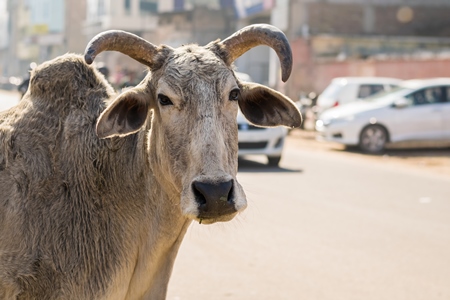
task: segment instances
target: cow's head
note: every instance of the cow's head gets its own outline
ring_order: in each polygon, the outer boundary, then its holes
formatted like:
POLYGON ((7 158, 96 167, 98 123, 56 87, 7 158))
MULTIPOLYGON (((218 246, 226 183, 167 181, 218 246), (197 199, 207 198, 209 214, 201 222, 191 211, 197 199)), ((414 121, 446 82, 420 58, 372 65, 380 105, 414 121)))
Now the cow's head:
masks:
POLYGON ((253 25, 244 28, 223 41, 215 41, 205 46, 187 45, 174 49, 164 45, 157 47, 137 36, 123 31, 110 31, 99 34, 88 45, 85 55, 86 62, 91 63, 97 54, 106 50, 119 51, 148 66, 151 71, 139 85, 122 93, 107 108, 98 119, 97 133, 100 138, 128 135, 139 131, 152 115, 149 151, 151 165, 161 184, 167 189, 180 196, 181 213, 192 219, 207 223, 230 220, 247 206, 245 194, 236 179, 238 146, 236 117, 239 107, 249 121, 258 126, 279 126, 298 127, 301 122, 301 115, 290 99, 271 89, 255 83, 242 82, 234 76, 233 61, 256 45, 268 45, 276 51, 281 62, 282 78, 285 82, 290 75, 292 64, 292 53, 285 35, 275 27, 268 25, 253 25))

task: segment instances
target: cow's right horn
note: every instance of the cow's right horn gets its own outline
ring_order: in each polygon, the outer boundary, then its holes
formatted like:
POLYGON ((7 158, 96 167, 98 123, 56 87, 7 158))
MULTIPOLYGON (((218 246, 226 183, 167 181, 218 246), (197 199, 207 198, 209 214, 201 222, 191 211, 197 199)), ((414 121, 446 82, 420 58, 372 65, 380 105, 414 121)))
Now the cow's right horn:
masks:
POLYGON ((101 33, 92 38, 85 50, 85 54, 84 56, 86 63, 91 64, 98 54, 104 51, 118 51, 146 65, 151 67, 154 61, 154 57, 158 51, 156 46, 136 35, 131 33, 119 30, 109 30, 101 33))

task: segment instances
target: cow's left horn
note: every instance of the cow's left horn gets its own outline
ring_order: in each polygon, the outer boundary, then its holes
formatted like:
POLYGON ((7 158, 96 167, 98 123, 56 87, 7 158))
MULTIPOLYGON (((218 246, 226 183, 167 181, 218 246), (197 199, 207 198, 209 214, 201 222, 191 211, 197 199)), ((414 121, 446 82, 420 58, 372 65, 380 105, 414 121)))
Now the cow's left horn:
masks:
POLYGON ((285 83, 290 75, 292 68, 292 51, 287 38, 284 33, 274 26, 266 24, 254 24, 243 28, 221 42, 221 43, 226 49, 228 56, 228 61, 231 63, 250 49, 260 45, 266 45, 275 50, 280 60, 282 72, 282 79, 285 83))
POLYGON ((84 57, 87 64, 91 64, 98 54, 104 51, 118 51, 148 66, 153 66, 154 58, 158 51, 156 46, 136 35, 131 33, 119 30, 109 30, 101 33, 92 38, 86 48, 84 57))

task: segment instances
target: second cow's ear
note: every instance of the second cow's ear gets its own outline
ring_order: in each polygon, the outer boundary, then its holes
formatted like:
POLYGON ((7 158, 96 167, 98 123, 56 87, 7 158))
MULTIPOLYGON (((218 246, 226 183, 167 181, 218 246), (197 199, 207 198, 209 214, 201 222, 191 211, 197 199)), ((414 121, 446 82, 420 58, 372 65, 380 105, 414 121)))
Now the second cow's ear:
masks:
POLYGON ((245 82, 241 84, 241 93, 238 104, 241 110, 247 120, 256 125, 267 127, 272 127, 281 125, 292 128, 301 126, 302 121, 302 117, 297 107, 289 98, 278 92, 265 86, 254 83, 245 82))
POLYGON ((151 95, 145 89, 138 87, 127 90, 118 96, 102 113, 99 117, 97 122, 96 133, 99 138, 107 138, 115 136, 125 136, 139 131, 146 122, 150 107, 152 102, 151 95))

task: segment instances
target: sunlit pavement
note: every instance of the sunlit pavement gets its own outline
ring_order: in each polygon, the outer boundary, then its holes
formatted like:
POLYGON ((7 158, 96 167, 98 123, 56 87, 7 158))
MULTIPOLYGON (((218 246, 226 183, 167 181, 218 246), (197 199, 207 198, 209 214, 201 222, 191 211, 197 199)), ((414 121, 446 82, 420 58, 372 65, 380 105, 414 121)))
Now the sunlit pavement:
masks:
POLYGON ((294 137, 290 137, 279 169, 265 167, 263 158, 241 162, 238 177, 246 192, 249 202, 247 210, 231 222, 206 226, 194 223, 189 230, 180 250, 169 287, 168 300, 224 299, 243 300, 301 299, 324 300, 449 300, 450 294, 450 176, 401 163, 392 162, 389 158, 364 156, 357 153, 342 152, 339 148, 307 147, 294 137))

